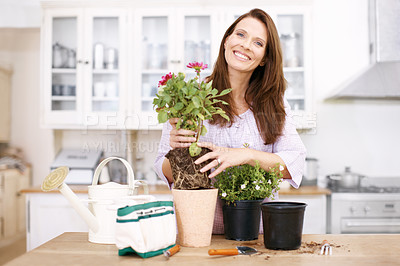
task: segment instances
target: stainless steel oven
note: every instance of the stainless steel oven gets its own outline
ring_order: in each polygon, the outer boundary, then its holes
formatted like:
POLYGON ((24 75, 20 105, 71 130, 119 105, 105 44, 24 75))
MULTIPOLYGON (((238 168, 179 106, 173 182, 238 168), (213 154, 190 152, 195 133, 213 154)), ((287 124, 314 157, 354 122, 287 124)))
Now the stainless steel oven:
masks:
POLYGON ((334 234, 347 233, 400 233, 400 183, 400 178, 390 178, 390 182, 385 178, 374 178, 365 182, 364 186, 352 189, 345 189, 331 188, 332 190, 330 205, 330 228, 330 232, 334 234))

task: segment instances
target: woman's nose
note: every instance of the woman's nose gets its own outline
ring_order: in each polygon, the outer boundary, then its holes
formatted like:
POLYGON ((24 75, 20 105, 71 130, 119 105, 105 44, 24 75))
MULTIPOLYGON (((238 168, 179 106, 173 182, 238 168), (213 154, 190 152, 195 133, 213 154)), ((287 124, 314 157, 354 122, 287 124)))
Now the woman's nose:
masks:
POLYGON ((242 43, 242 47, 246 49, 250 49, 251 41, 249 38, 247 38, 243 40, 242 43))

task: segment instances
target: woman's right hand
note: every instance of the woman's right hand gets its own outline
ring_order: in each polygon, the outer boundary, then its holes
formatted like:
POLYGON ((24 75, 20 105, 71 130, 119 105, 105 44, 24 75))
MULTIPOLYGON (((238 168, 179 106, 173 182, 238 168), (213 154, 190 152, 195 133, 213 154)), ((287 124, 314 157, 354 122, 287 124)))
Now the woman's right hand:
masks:
POLYGON ((191 130, 180 129, 176 129, 176 124, 178 123, 179 119, 180 118, 171 118, 170 117, 169 122, 173 128, 170 132, 170 146, 173 148, 184 148, 189 147, 192 143, 196 141, 196 140, 195 136, 194 138, 195 132, 191 130))

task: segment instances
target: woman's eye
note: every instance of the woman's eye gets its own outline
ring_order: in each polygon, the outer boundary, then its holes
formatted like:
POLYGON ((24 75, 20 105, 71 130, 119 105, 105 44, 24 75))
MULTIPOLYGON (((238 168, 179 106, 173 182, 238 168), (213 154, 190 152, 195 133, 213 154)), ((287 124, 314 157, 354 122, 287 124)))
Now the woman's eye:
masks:
POLYGON ((256 44, 257 46, 262 47, 263 47, 263 43, 259 41, 257 41, 256 44))
POLYGON ((244 34, 239 32, 236 34, 240 37, 244 37, 244 34))

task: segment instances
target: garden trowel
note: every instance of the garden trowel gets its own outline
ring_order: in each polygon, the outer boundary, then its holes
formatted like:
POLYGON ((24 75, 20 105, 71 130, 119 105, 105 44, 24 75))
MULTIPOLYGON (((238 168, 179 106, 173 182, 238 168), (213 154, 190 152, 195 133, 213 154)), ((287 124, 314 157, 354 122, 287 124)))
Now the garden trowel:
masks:
POLYGON ((210 249, 208 252, 209 255, 249 255, 257 253, 257 250, 253 248, 245 246, 237 246, 237 248, 235 249, 210 249))

